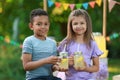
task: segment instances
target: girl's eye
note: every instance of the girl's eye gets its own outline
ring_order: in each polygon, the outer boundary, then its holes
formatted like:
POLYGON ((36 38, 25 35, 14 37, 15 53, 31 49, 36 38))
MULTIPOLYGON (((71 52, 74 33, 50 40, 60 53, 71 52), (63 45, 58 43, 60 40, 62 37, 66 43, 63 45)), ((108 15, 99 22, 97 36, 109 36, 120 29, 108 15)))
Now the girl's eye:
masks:
POLYGON ((82 21, 81 24, 84 24, 82 21))
POLYGON ((77 25, 79 23, 73 23, 73 25, 77 25))

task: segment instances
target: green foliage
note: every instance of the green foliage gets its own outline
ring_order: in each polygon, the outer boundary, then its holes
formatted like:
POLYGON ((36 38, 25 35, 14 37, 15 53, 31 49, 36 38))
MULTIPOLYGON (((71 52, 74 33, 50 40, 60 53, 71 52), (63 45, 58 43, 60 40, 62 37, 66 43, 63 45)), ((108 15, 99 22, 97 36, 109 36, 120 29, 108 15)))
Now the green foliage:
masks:
POLYGON ((109 75, 109 80, 113 80, 112 77, 116 75, 120 74, 120 68, 119 70, 120 62, 119 63, 120 59, 110 58, 108 59, 108 63, 109 75))
MULTIPOLYGON (((5 36, 10 36, 10 38, 12 37, 13 33, 13 28, 12 30, 14 20, 17 18, 19 18, 19 21, 18 28, 19 26, 18 41, 22 43, 25 38, 26 37, 33 34, 33 33, 29 28, 28 26, 29 22, 29 14, 32 9, 39 8, 43 8, 43 0, 0 0, 3 10, 2 14, 1 12, 0 15, 0 35, 5 36)), ((57 10, 62 11, 60 14, 54 14, 53 12, 55 8, 55 5, 51 6, 53 7, 48 7, 47 11, 50 17, 51 25, 50 30, 48 36, 54 36, 57 41, 61 41, 66 35, 67 23, 68 17, 71 11, 69 7, 68 10, 63 11, 63 7, 60 9, 57 10)), ((107 36, 108 36, 114 32, 120 33, 119 32, 120 29, 119 24, 120 20, 119 13, 120 10, 119 5, 116 4, 110 13, 108 11, 108 6, 107 9, 107 20, 106 31, 107 36)), ((103 20, 103 1, 101 6, 98 6, 96 3, 94 8, 88 7, 88 10, 87 10, 90 15, 92 19, 93 28, 93 32, 101 32, 102 34, 103 20)), ((119 45, 116 44, 120 42, 120 38, 117 40, 112 40, 110 44, 108 42, 107 46, 109 50, 110 48, 109 53, 111 54, 115 54, 114 58, 115 57, 118 57, 115 55, 118 55, 120 51, 118 50, 120 49, 119 45)), ((53 0, 54 2, 67 3, 73 4, 72 3, 76 4, 80 3, 91 2, 88 0, 53 0)), ((119 3, 119 0, 115 0, 118 1, 119 3)), ((82 9, 84 9, 83 6, 82 9)), ((76 10, 76 7, 75 8, 76 10)))
POLYGON ((108 45, 109 55, 110 58, 119 58, 120 56, 118 53, 119 53, 120 48, 118 44, 120 41, 120 39, 118 38, 115 39, 110 41, 107 45, 108 45))
POLYGON ((61 26, 57 23, 55 23, 51 22, 50 30, 49 31, 48 36, 50 36, 54 37, 56 41, 59 41, 63 39, 63 36, 60 31, 61 27, 60 29, 61 26), (58 30, 59 30, 59 31, 58 32, 58 30))
MULTIPOLYGON (((19 18, 19 25, 18 23, 19 30, 18 41, 22 43, 25 38, 26 37, 33 34, 33 33, 29 28, 28 26, 29 22, 29 14, 32 9, 39 8, 43 8, 43 0, 0 0, 3 11, 4 12, 0 13, 0 36, 9 36, 11 40, 12 39, 13 31, 12 26, 13 28, 13 23, 16 18, 19 18)), ((5 43, 3 42, 5 41, 0 41, 0 80, 24 80, 25 76, 25 73, 22 66, 20 58, 21 54, 21 49, 18 47, 5 43)), ((55 7, 55 5, 51 6, 53 7, 48 8, 48 10, 47 11, 50 17, 51 27, 50 25, 50 30, 48 34, 48 36, 50 36, 54 37, 57 42, 61 41, 66 35, 67 31, 67 23, 68 17, 71 11, 70 9, 69 9, 65 11, 61 11, 64 9, 62 8, 58 10, 63 12, 59 14, 53 14, 53 11, 55 7)), ((119 33, 120 28, 119 26, 120 18, 119 13, 120 9, 120 5, 115 5, 112 11, 109 13, 107 7, 107 27, 106 31, 108 36, 115 32, 118 33, 119 33)), ((87 10, 90 15, 92 19, 93 29, 94 32, 101 32, 102 34, 103 16, 103 2, 100 8, 97 4, 96 4, 94 9, 93 9, 89 7, 88 10, 87 10)), ((107 42, 107 48, 109 51, 108 57, 114 58, 119 57, 120 49, 118 43, 120 43, 120 39, 119 37, 116 39, 114 39, 109 42, 107 42)), ((88 2, 91 0, 53 0, 53 1, 69 3, 76 3, 74 4, 88 2)), ((114 63, 114 61, 110 60, 109 65, 110 67, 114 67, 118 66, 117 68, 118 70, 120 65, 114 65, 119 63, 114 63)), ((120 72, 110 72, 110 80, 112 80, 112 76, 119 73, 120 75, 120 72)), ((118 1, 119 3, 119 0, 115 0, 118 1)), ((117 62, 116 60, 115 62, 117 62)))
POLYGON ((25 78, 25 73, 23 69, 21 60, 20 59, 21 53, 21 49, 18 47, 8 44, 4 43, 5 42, 0 42, 1 46, 0 44, 0 52, 1 50, 0 55, 0 80, 24 80, 25 78))

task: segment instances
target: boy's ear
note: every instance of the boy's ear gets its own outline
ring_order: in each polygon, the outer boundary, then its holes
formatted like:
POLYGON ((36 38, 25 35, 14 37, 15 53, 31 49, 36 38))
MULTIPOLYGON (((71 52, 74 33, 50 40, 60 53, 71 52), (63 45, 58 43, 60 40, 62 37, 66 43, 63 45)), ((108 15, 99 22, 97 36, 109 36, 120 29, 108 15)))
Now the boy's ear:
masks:
POLYGON ((33 29, 33 24, 31 23, 29 23, 29 27, 32 31, 33 29))

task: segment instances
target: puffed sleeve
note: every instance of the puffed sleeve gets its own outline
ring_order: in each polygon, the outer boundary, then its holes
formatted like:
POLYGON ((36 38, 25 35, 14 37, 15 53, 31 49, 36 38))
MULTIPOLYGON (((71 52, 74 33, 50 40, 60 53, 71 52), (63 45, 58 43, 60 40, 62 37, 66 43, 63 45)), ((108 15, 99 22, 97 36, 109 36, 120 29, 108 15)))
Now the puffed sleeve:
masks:
POLYGON ((26 38, 23 43, 22 53, 27 53, 32 54, 32 43, 30 39, 31 38, 26 38))
POLYGON ((92 57, 97 57, 103 54, 103 53, 98 47, 95 41, 92 41, 92 46, 93 50, 92 53, 92 57))

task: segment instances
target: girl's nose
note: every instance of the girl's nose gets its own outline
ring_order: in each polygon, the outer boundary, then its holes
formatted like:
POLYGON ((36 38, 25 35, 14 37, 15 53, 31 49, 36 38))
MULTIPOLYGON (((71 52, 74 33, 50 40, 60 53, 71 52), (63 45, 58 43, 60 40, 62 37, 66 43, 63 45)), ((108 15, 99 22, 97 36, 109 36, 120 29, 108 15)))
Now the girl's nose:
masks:
POLYGON ((81 24, 78 24, 77 27, 81 27, 81 24))

